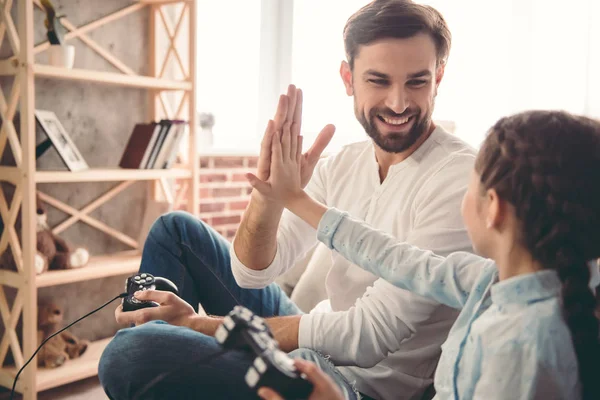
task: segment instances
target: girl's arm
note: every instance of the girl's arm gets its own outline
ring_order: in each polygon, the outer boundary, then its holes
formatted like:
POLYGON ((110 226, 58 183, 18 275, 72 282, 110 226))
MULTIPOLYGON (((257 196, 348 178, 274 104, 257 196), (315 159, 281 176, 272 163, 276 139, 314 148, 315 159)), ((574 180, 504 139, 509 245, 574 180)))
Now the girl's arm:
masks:
POLYGON ((472 290, 485 290, 495 269, 492 261, 466 252, 453 253, 445 258, 402 242, 388 234, 373 228, 364 222, 357 220, 334 208, 328 208, 312 199, 307 194, 302 194, 287 202, 286 207, 318 230, 318 239, 353 263, 399 287, 430 298, 454 308, 462 308, 472 290))

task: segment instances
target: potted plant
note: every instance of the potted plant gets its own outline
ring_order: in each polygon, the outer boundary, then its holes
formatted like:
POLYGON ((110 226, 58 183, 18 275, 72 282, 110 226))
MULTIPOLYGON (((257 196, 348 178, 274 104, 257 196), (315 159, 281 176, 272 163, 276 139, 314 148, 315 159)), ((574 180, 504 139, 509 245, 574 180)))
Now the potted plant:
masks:
POLYGON ((70 45, 65 45, 65 40, 64 38, 66 30, 60 21, 60 19, 65 17, 65 15, 57 15, 55 9, 50 0, 41 0, 42 7, 43 7, 46 14, 46 18, 44 22, 47 32, 47 37, 50 44, 48 55, 49 64, 55 66, 70 68, 72 68, 74 61, 74 46, 70 45))

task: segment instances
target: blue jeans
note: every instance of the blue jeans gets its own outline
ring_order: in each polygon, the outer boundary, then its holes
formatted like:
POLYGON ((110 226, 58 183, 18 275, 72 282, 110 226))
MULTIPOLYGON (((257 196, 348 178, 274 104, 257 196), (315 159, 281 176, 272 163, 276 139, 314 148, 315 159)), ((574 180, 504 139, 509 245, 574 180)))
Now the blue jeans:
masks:
MULTIPOLYGON (((163 321, 154 321, 143 325, 119 330, 101 356, 99 367, 99 379, 107 395, 113 400, 130 399, 254 399, 259 398, 245 385, 244 376, 254 358, 251 354, 240 351, 223 351, 214 338, 187 328, 169 325, 163 321)), ((272 284, 262 289, 242 289, 236 283, 231 272, 230 261, 230 244, 211 228, 190 214, 182 212, 173 212, 162 216, 153 224, 144 247, 140 271, 167 278, 174 282, 179 289, 181 297, 197 310, 199 302, 208 314, 224 316, 240 303, 262 317, 300 314, 301 310, 293 303, 277 284, 272 284)), ((299 349, 290 353, 291 357, 307 359, 314 362, 333 379, 348 399, 358 399, 352 387, 330 362, 317 352, 309 349, 299 349)))

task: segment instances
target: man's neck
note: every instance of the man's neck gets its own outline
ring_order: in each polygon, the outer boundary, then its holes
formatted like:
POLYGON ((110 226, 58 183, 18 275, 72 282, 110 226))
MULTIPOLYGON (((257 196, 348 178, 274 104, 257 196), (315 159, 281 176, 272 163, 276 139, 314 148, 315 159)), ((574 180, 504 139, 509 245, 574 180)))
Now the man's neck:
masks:
POLYGON ((400 163, 412 155, 429 137, 436 128, 435 124, 431 122, 428 132, 417 140, 409 149, 399 153, 391 153, 385 151, 375 144, 374 144, 376 160, 379 166, 379 174, 381 183, 385 180, 391 166, 400 163))

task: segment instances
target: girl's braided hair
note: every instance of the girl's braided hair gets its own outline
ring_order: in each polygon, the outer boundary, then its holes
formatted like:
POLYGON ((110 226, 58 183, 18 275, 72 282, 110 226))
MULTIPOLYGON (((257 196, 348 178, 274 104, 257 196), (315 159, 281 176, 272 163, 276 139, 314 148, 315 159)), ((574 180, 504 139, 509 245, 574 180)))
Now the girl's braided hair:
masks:
POLYGON ((600 386, 597 382, 597 366, 600 362, 599 326, 595 316, 596 298, 589 286, 590 274, 588 263, 600 257, 600 121, 559 111, 529 111, 500 119, 491 129, 481 148, 475 167, 481 178, 483 189, 495 189, 500 197, 513 205, 518 219, 521 223, 520 240, 536 260, 546 268, 555 269, 562 283, 562 302, 564 318, 570 330, 578 362, 583 400, 600 399, 600 386))

